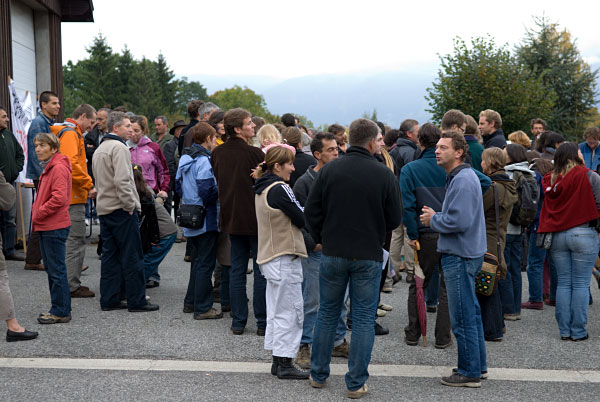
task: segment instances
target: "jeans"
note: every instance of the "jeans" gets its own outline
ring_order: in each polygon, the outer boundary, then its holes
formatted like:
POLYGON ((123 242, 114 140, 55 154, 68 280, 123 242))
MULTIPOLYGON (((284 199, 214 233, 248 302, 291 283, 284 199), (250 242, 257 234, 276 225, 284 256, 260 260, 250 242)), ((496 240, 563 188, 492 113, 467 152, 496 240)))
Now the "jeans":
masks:
POLYGON ((456 338, 458 354, 458 373, 470 378, 479 378, 482 371, 487 371, 486 350, 480 308, 475 292, 475 277, 482 267, 483 257, 471 259, 443 253, 441 262, 446 285, 452 330, 456 338))
MULTIPOLYGON (((319 306, 319 267, 322 255, 321 251, 313 252, 308 252, 308 258, 301 260, 303 277, 302 289, 304 316, 304 320, 301 344, 312 344, 314 329, 316 323, 319 306)), ((342 344, 346 334, 346 326, 345 322, 346 310, 346 304, 343 303, 337 326, 334 345, 342 344)))
POLYGON ((563 231, 554 233, 550 253, 556 265, 557 278, 556 303, 555 315, 558 325, 561 337, 571 337, 575 340, 587 336, 587 322, 590 280, 592 269, 598 253, 598 234, 593 228, 580 226, 563 231))
POLYGON ((71 313, 71 300, 67 277, 67 268, 65 263, 66 243, 70 228, 66 228, 48 231, 37 231, 40 241, 40 245, 44 263, 48 277, 49 287, 51 299, 51 305, 50 314, 60 317, 68 317, 71 313))
POLYGON ((91 219, 96 219, 98 218, 96 208, 96 199, 88 199, 88 200, 85 205, 85 218, 88 219, 93 218, 91 219), (90 211, 90 204, 91 206, 91 214, 90 211))
POLYGON ((102 245, 100 286, 100 303, 102 308, 111 308, 119 305, 122 295, 126 295, 129 310, 142 307, 148 303, 145 298, 145 284, 142 246, 137 211, 130 215, 126 210, 118 209, 109 214, 100 216, 100 221, 102 245))
POLYGON ((175 241, 177 233, 161 238, 158 244, 154 245, 149 253, 144 254, 144 272, 146 281, 151 280, 158 282, 160 282, 160 276, 158 270, 160 264, 171 249, 175 241))
POLYGON ((546 257, 547 251, 546 249, 536 246, 536 241, 537 233, 532 230, 529 236, 528 262, 527 273, 529 285, 529 302, 543 302, 543 276, 544 262, 546 257))
POLYGON ((197 236, 187 237, 187 242, 193 243, 193 251, 190 272, 190 277, 186 294, 184 300, 184 305, 190 306, 194 306, 194 313, 205 313, 213 306, 213 296, 212 275, 215 268, 218 231, 210 231, 197 236))
POLYGON ((15 254, 16 228, 16 201, 9 210, 4 211, 0 210, 0 230, 2 238, 2 250, 5 256, 11 256, 15 254))
POLYGON ((550 280, 549 293, 549 298, 552 302, 556 300, 557 284, 557 269, 555 261, 552 257, 552 253, 547 252, 547 256, 548 262, 550 280))
POLYGON ((229 274, 230 286, 230 298, 232 318, 232 323, 231 328, 237 330, 244 329, 247 323, 248 315, 248 302, 246 290, 248 260, 252 254, 254 279, 253 290, 253 308, 258 328, 266 328, 266 320, 267 316, 265 295, 266 289, 266 280, 260 271, 256 261, 258 242, 258 236, 238 235, 230 235, 231 251, 231 266, 229 274))
POLYGON ((323 255, 321 261, 319 277, 320 308, 318 313, 311 354, 311 376, 316 381, 322 383, 329 377, 331 356, 334 345, 334 340, 347 286, 349 282, 353 321, 348 364, 349 369, 345 377, 347 388, 353 391, 361 388, 369 376, 368 370, 375 334, 374 329, 381 273, 381 262, 368 260, 354 260, 323 255))
POLYGON ((521 252, 521 245, 522 235, 513 235, 507 234, 504 252, 504 257, 507 267, 506 279, 500 279, 498 285, 498 289, 502 303, 502 310, 503 314, 519 314, 521 310, 522 282, 522 278, 520 262, 521 252))

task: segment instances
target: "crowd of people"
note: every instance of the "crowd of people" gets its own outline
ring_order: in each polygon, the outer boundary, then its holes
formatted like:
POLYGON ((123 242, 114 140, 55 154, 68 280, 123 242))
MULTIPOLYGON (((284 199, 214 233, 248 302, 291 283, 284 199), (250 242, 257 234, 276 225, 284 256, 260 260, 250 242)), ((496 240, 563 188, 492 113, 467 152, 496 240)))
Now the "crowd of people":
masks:
POLYGON ((421 315, 436 312, 434 348, 445 349, 457 342, 458 366, 440 381, 446 386, 479 387, 487 375, 486 342, 501 342, 506 331, 505 321, 521 320, 521 308, 539 310, 554 305, 560 339, 568 341, 588 340, 587 319, 592 273, 600 285, 600 272, 596 269, 600 224, 599 127, 587 128, 582 144, 567 142, 561 134, 549 130, 544 119, 531 120, 532 138, 520 130, 505 136, 500 113, 487 109, 476 118, 451 109, 442 117, 441 126, 405 119, 398 130, 361 117, 346 127, 334 123, 324 132, 305 127, 289 112, 273 125, 241 108, 222 111, 213 103, 195 100, 188 104, 189 123, 179 120, 170 127, 166 116, 155 116, 152 135, 147 118, 121 108, 97 110, 89 104, 79 105, 65 122, 57 123, 61 103, 54 92, 40 94, 40 112, 29 128, 26 173, 36 187, 26 256, 15 249, 15 180, 24 166, 24 152, 9 129, 7 110, 0 106, 0 201, 3 253, 0 257, 0 317, 7 322, 7 342, 35 339, 39 333, 23 328, 16 319, 4 260, 25 261, 24 269, 47 271, 51 306, 37 318, 40 324, 68 323, 71 319, 71 298, 95 298, 95 292, 81 282, 86 246, 85 227, 100 221, 99 254, 101 258, 100 306, 103 311, 151 312, 160 309, 146 297, 146 289, 160 286, 159 266, 176 242, 186 242, 185 260, 191 263, 189 281, 182 308, 196 320, 222 319, 224 311, 231 314, 230 333, 243 336, 248 322, 247 274, 253 274, 253 309, 258 335, 264 337, 264 348, 272 352, 271 374, 280 379, 305 379, 316 389, 325 386, 332 356, 348 358, 347 396, 356 399, 367 393, 368 368, 375 336, 390 332, 375 320, 393 308, 381 303, 380 296, 405 276, 409 286, 404 343, 416 347, 425 332, 421 315), (522 273, 527 271, 529 301, 522 302, 522 273))

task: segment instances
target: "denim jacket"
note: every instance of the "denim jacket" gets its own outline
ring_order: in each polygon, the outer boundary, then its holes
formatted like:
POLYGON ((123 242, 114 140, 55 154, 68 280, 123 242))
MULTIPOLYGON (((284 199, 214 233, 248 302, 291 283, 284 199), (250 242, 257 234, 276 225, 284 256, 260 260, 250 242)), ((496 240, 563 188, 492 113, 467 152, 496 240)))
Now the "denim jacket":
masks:
POLYGON ((43 170, 39 163, 39 161, 35 152, 34 139, 37 134, 42 133, 50 133, 50 126, 54 123, 54 119, 51 119, 42 113, 38 113, 36 117, 32 122, 29 128, 27 138, 27 163, 26 178, 34 180, 38 180, 43 170))

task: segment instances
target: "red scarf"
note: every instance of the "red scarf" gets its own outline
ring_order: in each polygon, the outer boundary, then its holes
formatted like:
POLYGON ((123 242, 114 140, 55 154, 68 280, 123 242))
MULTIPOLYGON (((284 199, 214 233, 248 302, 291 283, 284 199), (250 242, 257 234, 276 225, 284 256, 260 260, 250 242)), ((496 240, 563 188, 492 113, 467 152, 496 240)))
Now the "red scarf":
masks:
POLYGON ((594 220, 600 217, 596 204, 591 185, 587 176, 588 169, 582 166, 577 166, 573 168, 564 176, 560 175, 552 186, 551 181, 552 171, 542 178, 542 185, 545 197, 540 216, 540 223, 538 229, 538 233, 554 232, 563 231, 583 224, 594 220))

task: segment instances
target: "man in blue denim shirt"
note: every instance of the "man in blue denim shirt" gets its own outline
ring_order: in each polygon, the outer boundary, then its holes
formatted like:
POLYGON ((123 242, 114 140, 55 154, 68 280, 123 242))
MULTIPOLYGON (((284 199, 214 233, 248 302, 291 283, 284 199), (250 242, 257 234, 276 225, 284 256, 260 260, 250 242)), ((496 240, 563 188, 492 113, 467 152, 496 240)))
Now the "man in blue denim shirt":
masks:
POLYGON ((441 383, 448 386, 477 388, 481 386, 480 378, 487 378, 486 352, 480 308, 475 293, 475 277, 481 268, 484 255, 487 249, 485 222, 480 181, 472 168, 464 162, 469 148, 463 135, 456 131, 444 132, 437 144, 435 153, 437 162, 447 172, 446 185, 446 192, 441 212, 436 213, 430 206, 423 206, 423 213, 420 218, 422 224, 439 233, 437 251, 442 254, 441 262, 446 285, 452 331, 456 337, 458 354, 458 368, 453 370, 452 375, 442 378, 441 383))

